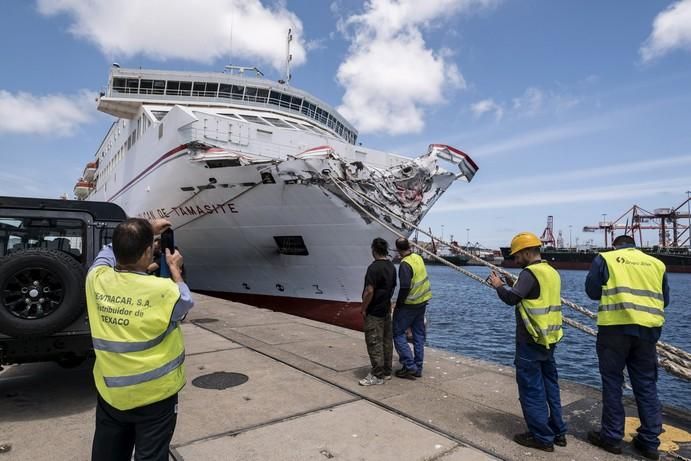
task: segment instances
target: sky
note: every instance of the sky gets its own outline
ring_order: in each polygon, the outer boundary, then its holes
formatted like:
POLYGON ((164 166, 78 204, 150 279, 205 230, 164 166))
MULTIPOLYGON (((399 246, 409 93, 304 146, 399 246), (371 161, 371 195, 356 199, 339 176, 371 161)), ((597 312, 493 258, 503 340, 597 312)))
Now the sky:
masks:
MULTIPOLYGON (((284 72, 286 29, 293 28, 292 85, 309 92, 337 108, 358 130, 362 145, 414 157, 425 153, 430 143, 449 144, 467 153, 480 167, 471 184, 456 182, 421 223, 436 234, 493 247, 507 244, 515 233, 528 230, 541 235, 549 215, 553 216, 555 233, 562 231, 565 244, 603 243, 603 233, 582 233, 582 227, 617 218, 635 203, 647 210, 681 205, 691 187, 691 0, 635 0, 626 2, 530 0, 283 0, 146 0, 11 0, 3 2, 0 30, 0 195, 54 197, 71 192, 86 162, 91 161, 113 118, 96 111, 95 96, 106 85, 110 65, 175 70, 219 71, 227 64, 259 66, 269 78, 280 79, 284 72)), ((647 231, 645 241, 656 244, 656 234, 647 231)))

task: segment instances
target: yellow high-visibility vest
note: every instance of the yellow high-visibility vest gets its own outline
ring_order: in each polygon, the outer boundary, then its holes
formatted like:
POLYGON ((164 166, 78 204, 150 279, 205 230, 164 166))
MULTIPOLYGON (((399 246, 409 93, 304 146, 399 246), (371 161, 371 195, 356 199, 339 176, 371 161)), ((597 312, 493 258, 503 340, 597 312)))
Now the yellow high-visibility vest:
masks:
POLYGON ((163 400, 177 393, 185 385, 185 371, 183 363, 185 356, 183 336, 180 326, 171 320, 174 307, 180 296, 180 291, 176 283, 169 279, 128 272, 119 272, 108 266, 97 266, 89 272, 86 282, 87 309, 96 359, 93 371, 96 387, 101 397, 112 406, 120 410, 136 408, 163 400))
POLYGON ((413 272, 410 291, 403 304, 420 304, 432 299, 431 287, 423 260, 418 254, 412 253, 401 260, 408 264, 409 264, 413 272))
POLYGON ((664 298, 662 289, 665 266, 661 261, 635 248, 625 248, 617 250, 599 253, 607 265, 609 277, 603 288, 599 306, 597 324, 605 326, 635 324, 647 327, 661 327, 664 323, 664 298))
POLYGON ((558 342, 563 338, 561 303, 561 280, 557 271, 546 262, 535 263, 525 267, 536 277, 540 287, 540 296, 536 299, 524 299, 517 305, 525 327, 535 342, 548 348, 553 344, 558 342))

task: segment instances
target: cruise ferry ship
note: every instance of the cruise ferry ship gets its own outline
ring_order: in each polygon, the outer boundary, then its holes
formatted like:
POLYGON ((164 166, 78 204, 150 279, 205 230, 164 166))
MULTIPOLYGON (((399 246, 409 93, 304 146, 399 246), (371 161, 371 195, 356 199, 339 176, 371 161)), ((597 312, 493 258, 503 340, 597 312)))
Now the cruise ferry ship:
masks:
POLYGON ((363 325, 359 310, 364 272, 371 260, 370 243, 374 237, 384 237, 392 243, 396 237, 365 213, 362 208, 407 236, 412 231, 400 218, 416 225, 455 180, 471 181, 478 167, 462 150, 434 143, 416 159, 360 146, 357 129, 325 102, 282 81, 269 80, 256 68, 228 66, 225 71, 200 73, 120 68, 113 64, 106 87, 97 100, 98 109, 116 118, 74 189, 77 198, 118 203, 130 216, 170 219, 174 226, 176 243, 184 254, 188 282, 191 289, 356 329, 363 325))

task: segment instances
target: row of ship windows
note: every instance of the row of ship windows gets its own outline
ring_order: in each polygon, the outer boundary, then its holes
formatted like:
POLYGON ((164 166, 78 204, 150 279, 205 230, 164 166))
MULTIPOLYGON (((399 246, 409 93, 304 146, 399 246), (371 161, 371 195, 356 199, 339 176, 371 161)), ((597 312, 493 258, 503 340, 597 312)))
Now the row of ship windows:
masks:
MULTIPOLYGON (((134 126, 126 140, 123 141, 122 144, 99 175, 95 176, 95 181, 97 181, 99 177, 109 176, 118 163, 121 161, 125 154, 141 137, 151 125, 151 120, 146 115, 142 115, 129 125, 134 126)), ((114 130, 113 139, 112 141, 108 143, 107 149, 100 153, 100 157, 103 158, 108 154, 113 144, 125 126, 125 120, 118 122, 117 130, 114 130), (119 124, 122 123, 122 128, 119 124)))
POLYGON ((356 134, 344 126, 343 123, 326 110, 300 97, 270 89, 239 85, 205 82, 155 80, 114 77, 112 87, 113 92, 129 94, 143 94, 221 98, 225 98, 255 103, 273 105, 298 112, 328 127, 352 144, 356 142, 356 134))

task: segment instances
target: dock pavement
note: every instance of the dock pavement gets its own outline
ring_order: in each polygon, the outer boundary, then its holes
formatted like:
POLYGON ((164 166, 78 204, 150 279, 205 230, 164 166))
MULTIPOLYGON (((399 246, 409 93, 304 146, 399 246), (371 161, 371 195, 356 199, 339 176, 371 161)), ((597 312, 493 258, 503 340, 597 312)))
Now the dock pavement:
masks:
MULTIPOLYGON (((195 295, 196 306, 183 325, 187 350, 186 363, 188 382, 180 395, 178 420, 169 458, 176 460, 303 461, 346 460, 400 461, 521 460, 612 460, 637 459, 627 443, 623 457, 611 455, 585 442, 585 433, 600 423, 599 390, 561 380, 562 401, 569 430, 567 447, 556 447, 553 454, 518 446, 510 438, 524 429, 513 369, 427 347, 424 376, 414 381, 394 378, 383 385, 360 387, 357 381, 368 373, 369 362, 362 333, 314 321, 202 295, 195 295)), ((7 367, 0 375, 0 460, 89 460, 93 430, 96 395, 91 376, 92 361, 75 368, 65 370, 50 362, 7 367)), ((665 408, 665 422, 679 429, 667 430, 671 437, 683 442, 691 427, 688 412, 665 408)), ((683 443, 677 454, 690 456, 691 446, 683 443)), ((627 402, 627 415, 635 418, 635 405, 627 402)))

